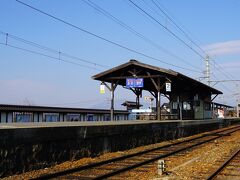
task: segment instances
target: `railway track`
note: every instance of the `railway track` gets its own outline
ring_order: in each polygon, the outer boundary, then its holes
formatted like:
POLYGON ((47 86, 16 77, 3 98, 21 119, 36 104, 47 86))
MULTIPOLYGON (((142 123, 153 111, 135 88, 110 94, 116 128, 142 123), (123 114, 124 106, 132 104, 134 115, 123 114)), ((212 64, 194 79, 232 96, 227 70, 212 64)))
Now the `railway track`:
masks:
POLYGON ((230 156, 223 159, 227 159, 210 175, 207 179, 207 180, 220 179, 239 179, 240 175, 240 149, 238 149, 230 156))
POLYGON ((50 174, 45 174, 33 179, 49 179, 53 178, 74 179, 104 179, 112 177, 116 177, 120 174, 129 171, 133 169, 150 163, 155 161, 159 159, 165 158, 175 154, 183 152, 190 149, 215 140, 224 136, 230 135, 232 133, 240 130, 240 126, 233 126, 235 127, 226 128, 223 130, 219 130, 185 140, 157 147, 139 152, 111 159, 82 166, 50 174))

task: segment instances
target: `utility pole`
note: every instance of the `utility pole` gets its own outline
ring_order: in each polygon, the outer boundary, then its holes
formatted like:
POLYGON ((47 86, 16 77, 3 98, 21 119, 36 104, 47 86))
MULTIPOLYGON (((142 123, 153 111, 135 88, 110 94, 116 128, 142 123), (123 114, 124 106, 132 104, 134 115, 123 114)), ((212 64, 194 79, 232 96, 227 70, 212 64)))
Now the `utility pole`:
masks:
POLYGON ((206 64, 205 79, 206 77, 207 85, 210 86, 210 69, 209 56, 207 55, 205 60, 206 64))

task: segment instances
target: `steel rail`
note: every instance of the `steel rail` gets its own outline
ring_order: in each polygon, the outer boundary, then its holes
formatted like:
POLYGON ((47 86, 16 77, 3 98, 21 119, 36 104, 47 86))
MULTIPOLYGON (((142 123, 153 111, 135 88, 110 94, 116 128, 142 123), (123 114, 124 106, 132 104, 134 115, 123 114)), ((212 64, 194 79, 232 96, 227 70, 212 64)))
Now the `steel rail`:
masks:
POLYGON ((142 155, 153 151, 160 150, 164 148, 166 148, 177 145, 193 141, 207 136, 218 136, 215 138, 219 138, 220 136, 220 134, 218 133, 224 132, 230 130, 239 128, 240 126, 235 126, 230 128, 218 131, 213 133, 211 132, 194 138, 185 140, 179 142, 173 143, 158 147, 131 154, 118 157, 107 160, 102 161, 81 166, 61 171, 48 174, 44 174, 39 176, 40 177, 30 178, 33 180, 49 179, 54 178, 81 171, 86 170, 103 165, 126 159, 136 156, 142 155))
POLYGON ((229 158, 217 169, 207 178, 207 180, 211 180, 216 178, 217 176, 218 175, 219 175, 226 166, 240 153, 240 149, 236 150, 238 151, 234 151, 236 152, 229 158))
MULTIPOLYGON (((173 155, 186 150, 189 149, 194 148, 192 147, 198 146, 203 144, 214 140, 222 137, 223 136, 218 136, 213 138, 212 138, 208 140, 203 141, 189 146, 179 149, 175 151, 170 152, 166 154, 160 155, 158 156, 145 161, 140 162, 133 165, 128 166, 120 169, 118 169, 114 171, 101 175, 91 179, 95 180, 98 180, 108 178, 121 173, 124 172, 128 171, 133 169, 150 163, 160 159, 163 158, 167 157, 171 155, 173 155)), ((238 130, 234 130, 233 132, 237 131, 238 130)), ((231 131, 230 133, 232 133, 231 131)), ((227 134, 229 134, 228 132, 227 134)))

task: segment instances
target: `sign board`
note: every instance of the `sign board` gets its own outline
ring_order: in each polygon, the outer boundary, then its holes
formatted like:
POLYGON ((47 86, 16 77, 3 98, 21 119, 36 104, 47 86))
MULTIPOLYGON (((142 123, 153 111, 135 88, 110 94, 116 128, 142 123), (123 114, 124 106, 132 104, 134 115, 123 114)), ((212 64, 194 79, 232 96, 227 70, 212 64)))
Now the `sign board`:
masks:
POLYGON ((151 113, 152 111, 152 109, 132 109, 132 112, 135 113, 151 113))
POLYGON ((166 92, 171 92, 171 83, 167 83, 165 84, 166 88, 166 92))
POLYGON ((144 85, 144 79, 142 78, 127 78, 126 81, 126 87, 129 88, 142 88, 144 85))
POLYGON ((224 118, 224 110, 220 109, 216 110, 218 111, 218 118, 224 118))

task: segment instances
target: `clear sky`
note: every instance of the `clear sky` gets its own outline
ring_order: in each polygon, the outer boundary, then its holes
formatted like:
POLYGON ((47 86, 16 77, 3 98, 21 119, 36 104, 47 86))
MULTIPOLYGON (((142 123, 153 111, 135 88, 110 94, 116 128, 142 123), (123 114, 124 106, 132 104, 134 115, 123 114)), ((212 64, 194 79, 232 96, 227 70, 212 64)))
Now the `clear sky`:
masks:
MULTIPOLYGON (((0 0, 0 7, 0 63, 0 104, 23 104, 78 107, 108 108, 110 96, 108 92, 104 95, 99 93, 99 87, 100 83, 91 79, 93 75, 133 59, 161 67, 174 70, 206 83, 202 78, 205 67, 204 57, 208 54, 210 58, 211 80, 239 80, 240 56, 240 0, 203 0, 199 1, 187 0, 131 0, 103 0, 99 1, 95 0, 43 0, 39 1, 27 0, 20 0, 25 3, 48 13, 89 32, 133 50, 155 58, 155 60, 119 47, 73 27, 38 12, 14 0, 0 0), (42 45, 57 51, 50 51, 36 46, 36 44, 42 45), (105 16, 97 10, 96 5, 104 10, 105 16), (65 57, 64 53, 68 54, 77 58, 65 57), (23 40, 34 42, 35 46, 29 43, 23 40), (80 59, 88 60, 87 64, 80 59), (177 28, 171 20, 178 24, 177 28), (95 5, 95 9, 88 4, 95 5), (171 32, 177 36, 175 38, 171 32), (120 26, 116 21, 121 23, 120 26)), ((223 82, 219 83, 211 82, 213 86, 225 93, 216 99, 217 102, 235 105, 239 96, 240 82, 223 82)), ((136 99, 134 94, 119 87, 116 92, 116 107, 118 108, 123 101, 136 99)))

